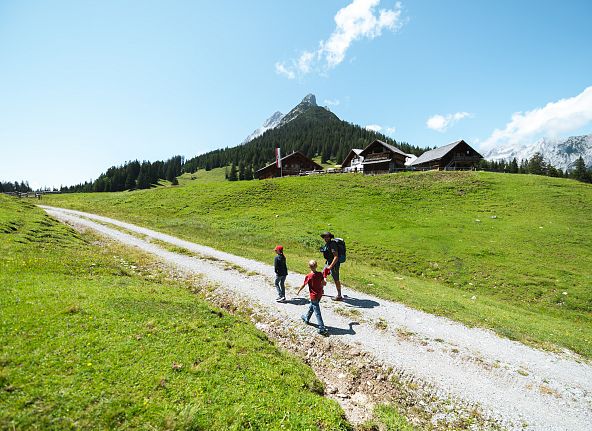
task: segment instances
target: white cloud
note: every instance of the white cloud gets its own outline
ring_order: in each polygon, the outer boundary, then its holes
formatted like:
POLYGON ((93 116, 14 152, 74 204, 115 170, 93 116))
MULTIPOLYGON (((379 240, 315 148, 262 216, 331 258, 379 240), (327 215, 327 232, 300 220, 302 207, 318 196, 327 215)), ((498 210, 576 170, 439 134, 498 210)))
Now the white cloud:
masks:
POLYGON ((369 130, 376 132, 380 132, 382 130, 382 126, 376 124, 373 124, 365 126, 366 129, 369 130))
POLYGON ((329 70, 340 64, 345 58, 347 51, 353 42, 364 38, 373 39, 381 35, 383 30, 396 31, 401 25, 402 6, 398 1, 393 8, 376 10, 381 0, 353 0, 350 4, 339 10, 334 17, 336 27, 328 39, 320 42, 317 51, 304 51, 297 60, 292 59, 288 66, 283 63, 276 63, 276 73, 280 74, 292 79, 298 74, 305 75, 318 68, 329 70))
POLYGON ((496 129, 489 138, 482 143, 481 147, 487 149, 503 144, 515 145, 520 144, 527 144, 531 141, 543 135, 552 137, 578 129, 592 122, 592 85, 581 93, 573 97, 549 103, 541 108, 536 108, 530 111, 513 113, 511 122, 506 124, 504 129, 496 129))
POLYGON ((431 129, 442 133, 457 122, 465 118, 469 118, 473 116, 473 114, 466 112, 458 112, 453 114, 443 115, 437 114, 429 118, 426 122, 426 126, 431 129))
POLYGON ((396 129, 395 127, 384 127, 380 125, 376 124, 371 124, 364 127, 368 130, 370 130, 378 133, 382 133, 388 135, 392 135, 395 133, 396 129))
POLYGON ((340 100, 336 99, 325 99, 324 102, 325 105, 328 106, 336 106, 340 105, 340 100))
POLYGON ((306 74, 310 72, 311 68, 311 66, 313 62, 317 56, 314 52, 305 51, 298 59, 297 68, 301 73, 306 74))
POLYGON ((291 70, 286 67, 283 63, 276 63, 275 65, 276 73, 282 75, 283 75, 289 79, 294 79, 295 77, 295 73, 291 70))

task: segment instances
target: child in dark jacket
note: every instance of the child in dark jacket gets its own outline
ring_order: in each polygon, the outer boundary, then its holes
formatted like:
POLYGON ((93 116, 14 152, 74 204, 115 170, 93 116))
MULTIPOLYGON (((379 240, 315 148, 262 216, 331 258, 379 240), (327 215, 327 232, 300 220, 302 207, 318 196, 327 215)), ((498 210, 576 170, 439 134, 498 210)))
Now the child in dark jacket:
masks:
POLYGON ((302 319, 307 325, 314 311, 318 324, 318 332, 323 335, 327 335, 328 334, 323 321, 320 308, 320 301, 323 295, 323 288, 326 284, 323 273, 317 271, 317 261, 311 260, 309 264, 311 271, 305 278, 302 285, 298 290, 297 295, 307 284, 309 288, 310 298, 310 306, 307 314, 301 316, 302 319))
POLYGON ((287 268, 286 259, 283 253, 283 246, 279 245, 275 247, 276 255, 274 261, 274 266, 276 277, 275 281, 275 285, 277 292, 278 296, 276 299, 277 302, 285 302, 285 281, 288 274, 287 268))

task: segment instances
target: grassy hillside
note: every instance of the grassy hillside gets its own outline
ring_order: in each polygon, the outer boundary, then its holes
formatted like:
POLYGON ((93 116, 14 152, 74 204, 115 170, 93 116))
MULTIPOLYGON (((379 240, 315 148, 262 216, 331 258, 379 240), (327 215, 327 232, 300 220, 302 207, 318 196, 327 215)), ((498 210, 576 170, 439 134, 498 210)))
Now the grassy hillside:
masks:
POLYGON ((406 173, 372 177, 356 175, 332 175, 232 183, 218 180, 223 171, 211 171, 202 177, 182 178, 181 186, 115 194, 67 195, 49 197, 45 203, 85 210, 127 220, 231 252, 271 262, 275 244, 285 245, 289 268, 305 272, 306 259, 319 258, 320 232, 328 229, 348 241, 348 261, 342 268, 342 278, 347 285, 430 312, 447 316, 469 324, 490 328, 505 336, 551 348, 566 347, 592 358, 592 294, 590 290, 592 269, 592 186, 568 180, 526 175, 510 175, 476 172, 444 172, 406 173))
POLYGON ((295 358, 277 350, 266 336, 246 321, 208 305, 180 283, 174 283, 149 270, 151 262, 144 256, 103 243, 96 245, 96 238, 78 234, 26 203, 0 195, 0 429, 189 429, 193 430, 228 429, 349 429, 337 404, 320 396, 322 386, 310 369, 295 358))

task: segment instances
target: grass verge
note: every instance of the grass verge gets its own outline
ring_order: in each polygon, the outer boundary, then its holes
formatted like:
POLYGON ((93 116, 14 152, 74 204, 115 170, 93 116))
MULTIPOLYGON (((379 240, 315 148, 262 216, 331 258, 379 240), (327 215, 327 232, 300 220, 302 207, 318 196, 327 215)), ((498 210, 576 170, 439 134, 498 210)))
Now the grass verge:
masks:
POLYGON ((27 203, 0 196, 0 317, 0 429, 186 429, 197 430, 236 429, 349 429, 339 405, 319 395, 320 383, 310 368, 291 355, 281 352, 260 332, 245 320, 209 305, 188 290, 184 284, 141 272, 146 256, 110 244, 99 243, 89 234, 80 234, 57 222, 27 203))

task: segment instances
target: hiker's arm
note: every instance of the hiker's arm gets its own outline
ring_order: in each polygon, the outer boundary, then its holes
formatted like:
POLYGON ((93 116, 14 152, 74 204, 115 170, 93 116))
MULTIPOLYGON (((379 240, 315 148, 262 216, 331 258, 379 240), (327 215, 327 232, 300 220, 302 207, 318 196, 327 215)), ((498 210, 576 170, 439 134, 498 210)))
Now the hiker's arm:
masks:
POLYGON ((333 255, 333 259, 331 263, 328 267, 330 269, 332 269, 336 263, 337 263, 339 258, 338 256, 338 252, 336 250, 332 250, 333 255))
POLYGON ((298 289, 296 294, 298 295, 303 288, 304 288, 305 284, 303 284, 303 285, 298 288, 300 289, 298 289))

